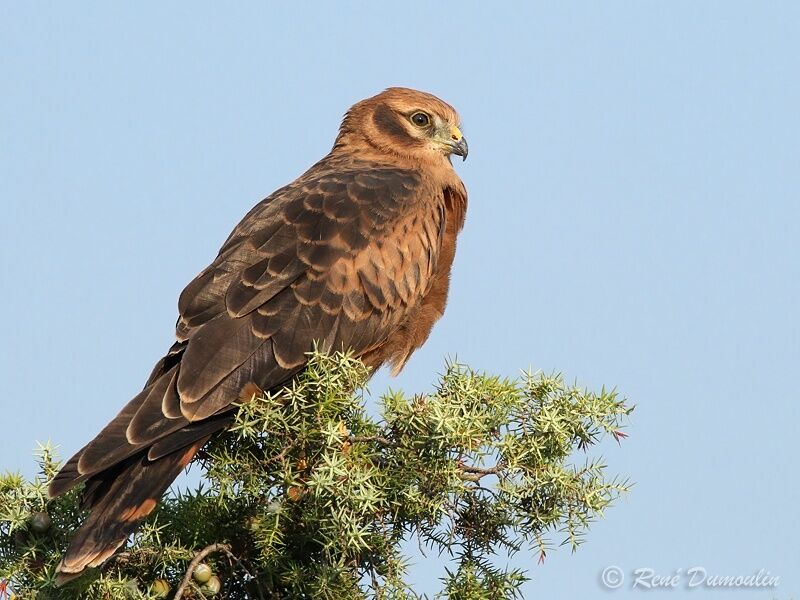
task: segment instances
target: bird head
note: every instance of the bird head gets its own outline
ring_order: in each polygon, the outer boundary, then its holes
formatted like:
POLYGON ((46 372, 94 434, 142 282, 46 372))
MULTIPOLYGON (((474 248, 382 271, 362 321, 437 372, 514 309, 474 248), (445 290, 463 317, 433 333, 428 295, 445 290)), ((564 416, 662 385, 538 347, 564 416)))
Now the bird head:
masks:
POLYGON ((394 87, 356 104, 346 114, 333 149, 345 147, 351 152, 360 147, 366 152, 378 152, 414 160, 431 161, 449 160, 452 155, 460 156, 465 160, 468 153, 468 146, 460 128, 460 118, 453 107, 431 94, 407 88, 394 87))

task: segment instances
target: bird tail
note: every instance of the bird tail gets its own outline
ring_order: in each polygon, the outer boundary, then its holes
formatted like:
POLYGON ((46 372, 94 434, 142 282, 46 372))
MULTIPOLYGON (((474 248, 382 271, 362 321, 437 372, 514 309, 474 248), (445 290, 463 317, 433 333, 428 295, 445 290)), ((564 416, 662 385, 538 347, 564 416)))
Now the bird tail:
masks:
POLYGON ((149 460, 146 450, 129 457, 117 466, 90 480, 84 495, 84 502, 92 511, 75 534, 62 560, 57 568, 57 583, 60 585, 82 574, 85 568, 98 566, 115 552, 148 514, 154 509, 161 496, 210 436, 206 436, 155 460, 149 460))

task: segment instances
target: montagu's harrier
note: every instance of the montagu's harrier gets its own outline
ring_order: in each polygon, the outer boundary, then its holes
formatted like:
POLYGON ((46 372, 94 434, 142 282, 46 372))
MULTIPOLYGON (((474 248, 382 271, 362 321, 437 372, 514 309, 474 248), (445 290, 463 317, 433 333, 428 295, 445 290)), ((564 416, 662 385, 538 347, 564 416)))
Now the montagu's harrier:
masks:
POLYGON ((459 117, 451 106, 428 93, 394 87, 353 106, 346 114, 331 152, 298 178, 256 205, 233 230, 214 261, 186 286, 180 297, 177 341, 155 367, 143 390, 90 442, 65 464, 48 488, 54 497, 85 481, 84 502, 90 513, 75 535, 59 567, 62 582, 107 560, 154 507, 162 494, 209 437, 232 422, 235 402, 260 390, 273 390, 289 382, 303 367, 316 342, 325 350, 349 349, 371 368, 386 364, 398 372, 444 312, 458 231, 462 228, 467 202, 466 190, 449 160, 453 154, 467 158, 467 144, 459 128, 459 117))

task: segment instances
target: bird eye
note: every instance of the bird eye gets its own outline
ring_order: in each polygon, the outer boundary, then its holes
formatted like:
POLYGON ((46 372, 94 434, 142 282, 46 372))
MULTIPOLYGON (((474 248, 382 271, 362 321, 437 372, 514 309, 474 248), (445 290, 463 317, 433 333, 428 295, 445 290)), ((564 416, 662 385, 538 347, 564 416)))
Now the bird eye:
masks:
POLYGON ((419 127, 427 127, 430 123, 430 118, 426 113, 422 112, 417 112, 412 114, 410 118, 413 124, 419 127))

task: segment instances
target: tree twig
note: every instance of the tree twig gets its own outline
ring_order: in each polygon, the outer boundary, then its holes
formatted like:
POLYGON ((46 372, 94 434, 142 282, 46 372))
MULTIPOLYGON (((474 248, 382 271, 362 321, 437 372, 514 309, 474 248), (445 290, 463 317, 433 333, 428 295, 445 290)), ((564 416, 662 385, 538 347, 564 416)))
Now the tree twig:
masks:
POLYGON ((189 564, 184 576, 174 595, 173 600, 180 600, 184 592, 191 582, 192 575, 197 566, 209 555, 215 552, 223 552, 231 556, 233 556, 229 545, 219 543, 215 543, 204 548, 198 552, 189 564))
POLYGON ((466 473, 471 473, 485 475, 497 474, 503 469, 503 465, 499 464, 492 467, 480 467, 468 465, 462 465, 461 470, 466 473))
POLYGON ((505 465, 499 463, 492 467, 482 467, 460 464, 459 467, 462 472, 461 479, 467 481, 472 481, 477 482, 487 475, 497 475, 504 469, 505 465))
POLYGON ((393 445, 391 441, 385 437, 377 435, 373 436, 359 436, 351 435, 347 438, 350 443, 363 442, 375 441, 384 446, 391 446, 393 445))

